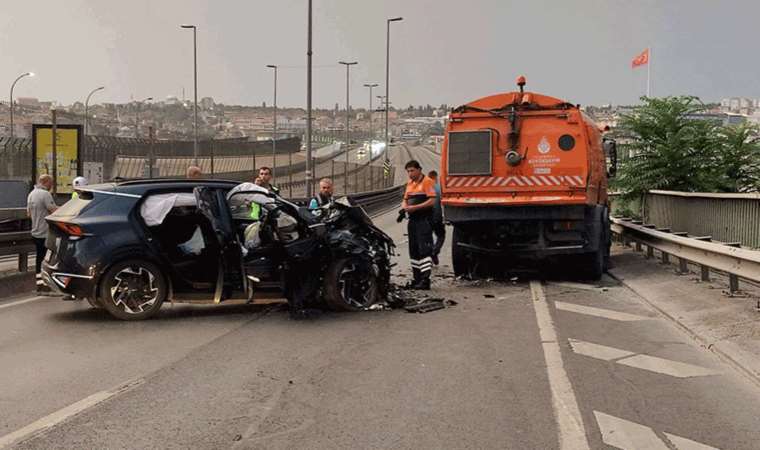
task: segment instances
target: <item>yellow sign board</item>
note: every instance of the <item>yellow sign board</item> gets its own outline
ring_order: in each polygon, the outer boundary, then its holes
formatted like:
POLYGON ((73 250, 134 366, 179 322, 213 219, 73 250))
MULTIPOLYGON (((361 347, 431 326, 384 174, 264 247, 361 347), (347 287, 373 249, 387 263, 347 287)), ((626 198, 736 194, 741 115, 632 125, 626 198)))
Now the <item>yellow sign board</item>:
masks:
POLYGON ((55 177, 56 192, 60 194, 73 192, 72 183, 79 173, 79 140, 81 127, 77 125, 66 125, 58 126, 56 130, 56 138, 55 153, 53 146, 53 133, 52 126, 46 125, 34 125, 33 130, 34 134, 33 138, 35 179, 42 174, 48 174, 55 177), (56 171, 52 168, 56 165, 56 171))

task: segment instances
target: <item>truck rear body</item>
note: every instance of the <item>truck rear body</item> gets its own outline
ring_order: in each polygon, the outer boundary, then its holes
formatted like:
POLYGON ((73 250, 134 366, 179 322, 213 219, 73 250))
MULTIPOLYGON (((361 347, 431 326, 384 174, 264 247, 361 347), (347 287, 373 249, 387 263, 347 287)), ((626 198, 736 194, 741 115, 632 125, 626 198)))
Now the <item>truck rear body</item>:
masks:
POLYGON ((442 149, 442 202, 446 219, 455 226, 454 259, 461 273, 463 253, 473 261, 473 255, 513 256, 535 258, 565 254, 594 254, 607 244, 604 226, 607 216, 607 169, 601 134, 596 125, 576 106, 555 98, 528 92, 512 92, 483 98, 452 110, 442 149))

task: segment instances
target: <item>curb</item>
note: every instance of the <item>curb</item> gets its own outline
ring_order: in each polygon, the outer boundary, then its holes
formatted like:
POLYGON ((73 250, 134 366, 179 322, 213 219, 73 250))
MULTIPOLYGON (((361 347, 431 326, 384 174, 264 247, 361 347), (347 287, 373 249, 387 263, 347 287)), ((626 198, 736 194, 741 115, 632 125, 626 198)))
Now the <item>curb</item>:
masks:
POLYGON ((0 298, 5 298, 25 294, 30 294, 35 292, 36 286, 35 274, 34 271, 23 272, 11 273, 6 275, 0 276, 0 298))
POLYGON ((697 332, 683 322, 669 314, 657 305, 624 279, 610 271, 606 273, 614 279, 633 292, 659 314, 673 324, 679 329, 687 334, 704 348, 716 355, 722 361, 726 363, 758 387, 760 387, 760 371, 751 366, 752 357, 747 355, 747 353, 739 348, 719 342, 709 342, 707 338, 697 332))

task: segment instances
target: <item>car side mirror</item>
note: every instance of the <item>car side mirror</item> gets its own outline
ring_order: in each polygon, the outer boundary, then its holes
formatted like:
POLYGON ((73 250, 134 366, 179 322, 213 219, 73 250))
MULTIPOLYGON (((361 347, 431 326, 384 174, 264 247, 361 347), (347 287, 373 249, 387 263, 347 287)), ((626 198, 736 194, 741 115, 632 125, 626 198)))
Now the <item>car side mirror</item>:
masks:
POLYGON ((608 171, 608 178, 615 178, 617 171, 617 150, 616 141, 611 139, 605 139, 603 142, 603 146, 605 155, 609 162, 608 171))

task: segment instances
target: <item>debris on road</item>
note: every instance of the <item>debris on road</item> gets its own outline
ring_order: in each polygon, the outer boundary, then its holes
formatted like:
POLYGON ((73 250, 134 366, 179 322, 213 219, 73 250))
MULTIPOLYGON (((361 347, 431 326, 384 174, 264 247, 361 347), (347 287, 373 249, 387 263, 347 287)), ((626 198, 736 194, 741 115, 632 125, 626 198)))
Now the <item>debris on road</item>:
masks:
POLYGON ((450 300, 446 300, 442 298, 429 298, 420 303, 406 306, 404 309, 408 312, 413 313, 425 313, 438 310, 447 308, 448 307, 455 306, 457 302, 450 300))

